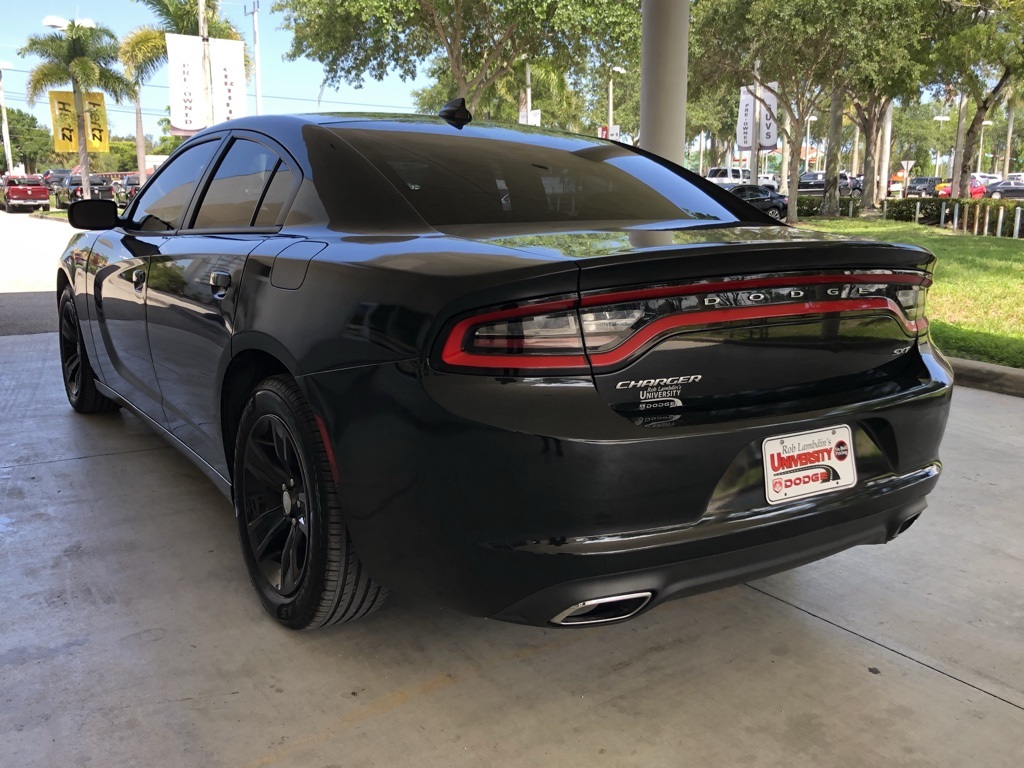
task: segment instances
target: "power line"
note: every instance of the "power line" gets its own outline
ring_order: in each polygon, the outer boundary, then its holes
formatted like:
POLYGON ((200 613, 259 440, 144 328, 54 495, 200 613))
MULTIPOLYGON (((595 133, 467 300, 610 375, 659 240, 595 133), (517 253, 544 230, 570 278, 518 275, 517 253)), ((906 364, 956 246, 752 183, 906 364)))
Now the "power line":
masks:
MULTIPOLYGON (((318 103, 345 106, 353 106, 386 109, 397 109, 415 111, 415 107, 395 105, 333 100, 323 100, 318 103)), ((319 99, 288 96, 283 96, 263 94, 263 98, 284 101, 289 101, 311 103, 317 103, 319 99)), ((169 86, 160 84, 146 84, 142 88, 155 88, 169 91, 169 86)), ((29 70, 11 69, 6 71, 24 74, 30 74, 29 70)), ((162 110, 159 116, 167 116, 162 110)), ((146 107, 142 111, 146 115, 146 107)), ((134 110, 129 113, 134 115, 134 110)), ((108 107, 108 111, 119 111, 111 110, 108 107)))

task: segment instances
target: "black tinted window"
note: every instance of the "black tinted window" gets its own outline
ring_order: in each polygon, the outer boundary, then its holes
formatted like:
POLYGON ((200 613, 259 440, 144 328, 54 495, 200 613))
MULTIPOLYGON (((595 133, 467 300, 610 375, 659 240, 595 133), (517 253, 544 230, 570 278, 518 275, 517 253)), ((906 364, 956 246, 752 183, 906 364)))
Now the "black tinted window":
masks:
POLYGON ((348 127, 336 131, 388 178, 428 224, 435 226, 469 224, 595 221, 668 221, 672 220, 735 221, 733 214, 677 174, 656 162, 620 146, 580 137, 541 135, 528 142, 517 132, 483 128, 461 134, 407 131, 400 127, 380 130, 348 127))
POLYGON ((233 142, 217 169, 205 193, 194 222, 193 228, 234 228, 251 226, 257 204, 279 159, 278 155, 267 147, 252 141, 238 139, 233 142))
POLYGON ((138 202, 133 210, 132 219, 136 228, 147 231, 173 230, 179 227, 196 185, 211 161, 219 141, 209 141, 189 148, 169 162, 147 185, 146 190, 137 198, 138 202))
POLYGON ((277 223, 282 208, 293 185, 293 174, 288 167, 281 161, 276 169, 266 193, 260 204, 255 221, 255 226, 271 226, 277 223))

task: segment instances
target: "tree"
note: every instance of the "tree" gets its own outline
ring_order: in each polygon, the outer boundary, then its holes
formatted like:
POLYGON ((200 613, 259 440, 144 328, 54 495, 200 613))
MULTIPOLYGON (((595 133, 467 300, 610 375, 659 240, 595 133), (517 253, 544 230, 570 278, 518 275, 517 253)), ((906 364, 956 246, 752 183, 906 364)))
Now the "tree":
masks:
POLYGON ((937 69, 936 83, 955 85, 968 96, 976 108, 973 118, 967 128, 958 167, 953 168, 953 195, 968 189, 973 159, 977 153, 982 124, 1014 78, 1024 73, 1024 0, 976 0, 953 3, 946 0, 929 0, 932 23, 930 30, 928 55, 937 69))
MULTIPOLYGON (((780 113, 774 115, 781 135, 795 148, 800 146, 807 118, 820 110, 826 95, 826 89, 842 60, 836 45, 846 30, 842 11, 834 0, 698 0, 694 5, 694 39, 700 39, 703 50, 708 52, 699 68, 691 69, 691 78, 722 79, 731 83, 760 81, 762 88, 776 96, 780 113), (768 83, 778 83, 777 89, 768 83)), ((789 159, 790 196, 795 198, 800 169, 800 153, 793 150, 789 159)), ((792 224, 798 221, 797 205, 790 205, 787 221, 792 224)))
MULTIPOLYGON (((531 62, 531 108, 541 110, 544 127, 576 132, 589 132, 594 128, 593 121, 585 116, 586 104, 580 93, 570 85, 563 71, 547 60, 531 62)), ((498 80, 482 94, 475 117, 500 122, 517 123, 520 109, 525 109, 525 62, 518 62, 513 70, 498 80)), ((417 110, 426 114, 436 114, 450 98, 456 87, 444 59, 437 58, 428 72, 435 80, 430 86, 412 91, 417 110)))
MULTIPOLYGON (((136 152, 140 183, 145 183, 145 150, 140 97, 141 88, 167 61, 166 33, 197 36, 199 29, 198 4, 193 0, 133 0, 147 6, 159 22, 154 26, 140 26, 129 32, 121 43, 119 56, 126 73, 132 80, 136 87, 135 109, 136 115, 136 152)), ((211 38, 241 40, 241 35, 228 20, 220 14, 218 0, 206 0, 206 12, 208 33, 211 38)))
MULTIPOLYGON (((135 95, 135 86, 121 73, 114 69, 117 59, 117 38, 111 30, 102 26, 83 26, 71 21, 65 30, 43 35, 32 35, 18 53, 22 56, 32 55, 44 59, 28 73, 27 96, 30 104, 34 104, 48 89, 71 85, 75 107, 79 162, 83 179, 88 179, 89 172, 84 97, 87 92, 99 90, 111 96, 118 103, 135 95)), ((91 197, 90 184, 83 183, 83 196, 87 199, 91 197)))
MULTIPOLYGON (((51 155, 53 148, 52 136, 49 130, 39 124, 35 117, 29 113, 15 108, 8 108, 8 117, 13 163, 24 165, 28 173, 35 173, 39 164, 51 155)), ((6 160, 3 153, 0 153, 0 170, 7 171, 6 160)))
POLYGON ((610 60, 625 36, 609 32, 638 14, 639 0, 611 0, 439 0, 278 0, 271 10, 284 13, 284 28, 292 31, 293 39, 287 58, 307 57, 324 65, 324 84, 335 85, 343 81, 359 88, 367 76, 380 80, 392 69, 405 79, 415 77, 418 67, 439 57, 446 61, 454 92, 448 96, 464 96, 470 111, 476 113, 485 94, 523 60, 552 62, 564 72, 595 57, 610 60))

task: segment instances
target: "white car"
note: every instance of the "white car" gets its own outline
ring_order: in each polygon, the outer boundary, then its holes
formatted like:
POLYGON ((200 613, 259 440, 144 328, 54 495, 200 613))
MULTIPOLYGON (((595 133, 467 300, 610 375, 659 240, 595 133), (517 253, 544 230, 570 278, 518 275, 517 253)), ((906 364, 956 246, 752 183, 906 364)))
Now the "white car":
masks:
POLYGON ((714 183, 719 185, 750 184, 754 183, 750 168, 743 168, 735 167, 731 168, 723 167, 711 167, 706 175, 706 179, 714 183))

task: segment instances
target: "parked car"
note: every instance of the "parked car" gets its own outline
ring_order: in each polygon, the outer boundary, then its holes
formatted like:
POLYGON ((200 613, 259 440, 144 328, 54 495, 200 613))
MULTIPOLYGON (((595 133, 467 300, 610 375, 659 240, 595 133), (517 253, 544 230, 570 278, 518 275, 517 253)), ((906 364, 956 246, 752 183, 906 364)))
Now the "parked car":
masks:
POLYGON ((119 205, 123 207, 130 203, 138 193, 140 187, 138 174, 127 176, 114 185, 115 198, 119 205))
MULTIPOLYGON (((985 187, 980 180, 971 177, 969 192, 971 198, 976 199, 985 195, 985 187)), ((951 191, 951 184, 938 186, 936 196, 946 198, 950 197, 951 191)))
POLYGON ((941 177, 911 177, 910 183, 908 184, 906 197, 931 197, 935 195, 935 185, 941 182, 941 177))
MULTIPOLYGON (((73 202, 83 198, 82 176, 68 176, 61 183, 54 192, 55 204, 57 208, 67 208, 73 202)), ((96 199, 113 200, 114 196, 113 187, 109 179, 96 175, 90 175, 90 188, 92 197, 96 199)))
MULTIPOLYGON (((798 195, 819 196, 824 194, 826 176, 825 172, 816 172, 812 171, 801 174, 798 184, 798 195)), ((862 188, 859 180, 842 171, 839 175, 839 195, 857 198, 862 197, 862 188)))
POLYGON ((49 192, 42 179, 37 176, 20 176, 8 175, 3 179, 3 183, 0 187, 0 205, 5 211, 10 212, 17 208, 41 210, 50 210, 49 192))
POLYGON ((786 217, 788 209, 788 198, 778 194, 768 187, 756 185, 736 185, 728 190, 733 194, 767 214, 774 219, 781 219, 786 217))
POLYGON ((1024 181, 1024 173, 1009 173, 1007 176, 1007 180, 1014 181, 1024 181))
POLYGON ((753 177, 750 169, 735 167, 731 168, 723 167, 711 167, 706 175, 706 179, 717 185, 723 186, 727 186, 735 184, 749 184, 753 183, 753 177))
POLYGON ((481 616, 536 625, 578 626, 622 621, 667 600, 776 572, 859 544, 888 542, 915 522, 942 469, 937 454, 951 403, 951 369, 929 338, 925 303, 935 258, 920 247, 851 241, 785 226, 674 164, 623 144, 534 128, 472 124, 461 102, 442 110, 446 118, 324 115, 243 117, 195 134, 159 169, 120 217, 114 202, 87 199, 71 204, 69 222, 80 229, 58 264, 60 354, 68 400, 82 414, 127 407, 194 461, 234 503, 243 557, 259 599, 275 620, 296 630, 356 619, 378 608, 391 588, 481 616))
POLYGON ((770 174, 761 174, 758 176, 757 185, 767 188, 774 192, 778 192, 778 188, 779 182, 777 176, 774 174, 768 173, 770 174))
POLYGON ((1024 181, 1018 181, 1008 180, 1006 181, 999 181, 985 187, 984 196, 995 199, 1006 198, 1024 198, 1024 181))
POLYGON ((44 182, 51 192, 55 192, 56 187, 60 185, 65 178, 71 176, 71 171, 66 169, 47 169, 42 175, 44 182))

